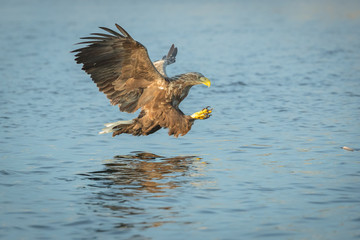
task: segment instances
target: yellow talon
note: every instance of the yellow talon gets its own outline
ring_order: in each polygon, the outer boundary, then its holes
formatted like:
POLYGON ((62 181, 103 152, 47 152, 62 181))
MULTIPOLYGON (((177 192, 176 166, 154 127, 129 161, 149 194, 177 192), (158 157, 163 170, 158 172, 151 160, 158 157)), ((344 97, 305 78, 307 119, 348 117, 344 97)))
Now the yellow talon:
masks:
POLYGON ((201 120, 206 119, 210 117, 213 109, 211 109, 208 107, 207 107, 202 110, 191 115, 192 118, 195 119, 199 119, 201 120))

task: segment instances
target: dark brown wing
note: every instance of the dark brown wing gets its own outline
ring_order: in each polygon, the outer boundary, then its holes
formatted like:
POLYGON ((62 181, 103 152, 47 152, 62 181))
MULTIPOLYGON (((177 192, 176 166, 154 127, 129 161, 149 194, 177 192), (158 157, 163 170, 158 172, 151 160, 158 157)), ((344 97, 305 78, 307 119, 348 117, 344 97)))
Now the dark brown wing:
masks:
POLYGON ((77 52, 75 61, 83 64, 83 70, 90 74, 92 79, 96 84, 100 91, 104 92, 109 99, 112 105, 119 105, 120 110, 131 113, 135 111, 152 99, 148 94, 144 94, 148 97, 142 97, 143 93, 150 84, 164 84, 167 80, 156 70, 149 57, 146 49, 143 45, 136 41, 119 25, 115 24, 120 33, 114 31, 110 29, 102 27, 100 28, 111 34, 93 33, 93 36, 82 38, 90 40, 79 43, 88 45, 72 52, 77 52))

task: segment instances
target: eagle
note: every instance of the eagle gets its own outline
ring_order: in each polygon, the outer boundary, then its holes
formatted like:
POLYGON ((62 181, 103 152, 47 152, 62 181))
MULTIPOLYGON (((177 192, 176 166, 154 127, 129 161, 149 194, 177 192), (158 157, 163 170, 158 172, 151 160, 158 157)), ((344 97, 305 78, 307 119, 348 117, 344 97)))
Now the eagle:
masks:
POLYGON ((168 129, 169 136, 174 135, 175 137, 182 136, 188 133, 196 120, 201 120, 209 118, 213 110, 209 107, 203 108, 202 110, 191 115, 186 115, 180 110, 179 105, 188 94, 191 87, 195 85, 202 84, 210 87, 211 81, 202 74, 197 72, 191 72, 169 77, 166 73, 166 67, 175 62, 178 49, 172 44, 167 54, 160 60, 153 62, 150 59, 146 48, 140 43, 135 40, 119 25, 115 24, 119 32, 113 30, 105 27, 100 27, 105 33, 91 33, 89 37, 80 38, 86 40, 77 44, 86 44, 83 47, 72 51, 75 55, 75 61, 79 64, 83 64, 82 69, 90 76, 101 92, 105 94, 112 105, 118 105, 121 112, 133 113, 140 109, 139 115, 135 119, 124 121, 120 121, 104 124, 105 128, 98 134, 111 133, 113 137, 122 134, 131 134, 135 136, 148 135, 153 133, 162 128, 168 129))

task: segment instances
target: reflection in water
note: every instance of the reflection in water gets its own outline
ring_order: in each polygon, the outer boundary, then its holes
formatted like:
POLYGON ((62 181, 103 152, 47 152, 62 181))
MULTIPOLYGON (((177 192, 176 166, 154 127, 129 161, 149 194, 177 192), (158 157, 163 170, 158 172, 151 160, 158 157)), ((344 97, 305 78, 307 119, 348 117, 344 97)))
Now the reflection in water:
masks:
POLYGON ((117 222, 116 229, 127 229, 135 227, 139 227, 143 228, 160 226, 171 221, 179 213, 170 206, 176 199, 176 193, 170 191, 175 188, 182 187, 189 182, 187 176, 197 170, 193 163, 202 159, 194 156, 179 156, 169 158, 146 152, 133 152, 129 155, 118 155, 104 163, 105 169, 98 171, 90 172, 82 175, 93 181, 89 186, 95 189, 95 198, 91 197, 89 204, 98 208, 99 204, 102 208, 93 210, 98 212, 103 216, 111 215, 115 217, 124 219, 121 223, 117 222))

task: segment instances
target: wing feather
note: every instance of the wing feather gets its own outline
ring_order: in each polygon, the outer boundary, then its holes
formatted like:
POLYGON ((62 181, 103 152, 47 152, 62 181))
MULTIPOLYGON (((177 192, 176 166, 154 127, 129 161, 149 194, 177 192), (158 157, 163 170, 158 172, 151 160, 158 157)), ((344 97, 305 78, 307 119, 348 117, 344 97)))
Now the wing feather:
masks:
POLYGON ((152 99, 147 96, 146 99, 141 100, 142 95, 151 84, 163 84, 168 82, 156 69, 149 58, 146 48, 141 44, 133 39, 123 28, 116 24, 116 26, 120 33, 104 27, 99 27, 110 34, 98 33, 92 33, 90 37, 84 37, 85 41, 78 44, 87 44, 86 46, 72 51, 76 53, 75 57, 76 62, 83 65, 83 70, 88 73, 101 92, 105 93, 112 105, 119 105, 120 110, 131 113, 135 111, 143 106, 152 99))
POLYGON ((167 55, 163 56, 164 57, 160 60, 156 61, 153 63, 158 72, 164 76, 164 77, 168 77, 166 71, 167 64, 168 66, 176 61, 177 49, 174 45, 175 44, 172 44, 169 50, 167 55))
POLYGON ((115 32, 115 31, 105 27, 98 27, 110 33, 115 36, 120 37, 124 37, 121 35, 117 32, 115 32))
POLYGON ((132 39, 133 39, 127 32, 127 31, 117 24, 115 24, 115 25, 120 32, 126 37, 132 39))
POLYGON ((89 35, 94 35, 101 36, 107 38, 113 38, 114 36, 108 34, 100 33, 92 33, 89 35))

